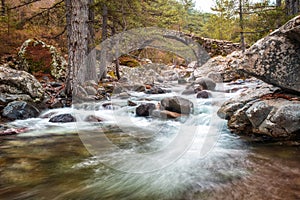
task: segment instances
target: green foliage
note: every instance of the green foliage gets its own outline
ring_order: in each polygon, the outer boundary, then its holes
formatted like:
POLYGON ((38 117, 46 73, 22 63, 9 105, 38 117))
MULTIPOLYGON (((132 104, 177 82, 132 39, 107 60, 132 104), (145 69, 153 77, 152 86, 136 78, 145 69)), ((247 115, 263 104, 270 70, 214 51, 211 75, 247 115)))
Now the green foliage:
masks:
POLYGON ((205 37, 227 40, 238 42, 240 41, 240 31, 244 32, 245 36, 245 40, 247 44, 251 45, 259 39, 265 36, 271 32, 285 23, 289 18, 286 16, 284 7, 277 7, 274 5, 272 5, 270 1, 264 1, 261 3, 254 3, 248 0, 242 0, 243 25, 244 29, 242 30, 240 25, 239 12, 239 0, 215 0, 215 6, 211 9, 215 12, 207 17, 208 20, 203 24, 202 29, 202 35, 205 37))
MULTIPOLYGON (((291 16, 287 17, 286 2, 285 0, 280 7, 273 5, 270 0, 259 1, 263 3, 253 3, 258 1, 242 0, 243 4, 243 18, 244 29, 241 31, 239 17, 239 0, 214 0, 215 4, 213 8, 214 13, 202 13, 194 9, 194 4, 195 0, 119 0, 115 1, 101 0, 94 0, 94 4, 90 7, 95 10, 95 21, 93 21, 96 32, 96 40, 98 44, 102 40, 101 35, 102 31, 103 13, 103 7, 107 6, 108 16, 107 26, 108 36, 130 29, 142 27, 158 27, 176 30, 205 37, 240 42, 240 31, 245 32, 245 39, 247 44, 251 44, 285 23, 291 16)), ((16 33, 23 31, 26 39, 28 34, 50 38, 54 37, 58 39, 58 43, 63 47, 63 42, 67 35, 60 37, 55 37, 65 30, 66 21, 65 18, 66 13, 64 4, 61 0, 57 0, 49 9, 39 8, 33 3, 23 7, 11 10, 8 9, 25 2, 21 0, 6 1, 6 10, 5 15, 0 16, 0 30, 1 36, 11 36, 15 34, 15 38, 19 38, 16 33), (35 32, 43 32, 42 35, 35 32)))
MULTIPOLYGON (((96 0, 94 7, 97 14, 96 19, 101 22, 102 18, 102 11, 104 6, 106 6, 108 10, 108 26, 115 31, 118 32, 134 28, 141 27, 157 26, 160 27, 171 28, 174 24, 178 24, 180 19, 179 17, 180 3, 175 0, 158 0, 154 1, 146 0, 143 1, 133 0, 109 1, 103 0, 96 0)), ((102 26, 98 26, 99 28, 102 26)))
POLYGON ((215 14, 211 14, 208 19, 208 20, 204 25, 202 29, 204 38, 205 37, 219 39, 223 40, 227 40, 236 42, 239 41, 239 27, 237 19, 229 19, 222 16, 219 16, 215 14))

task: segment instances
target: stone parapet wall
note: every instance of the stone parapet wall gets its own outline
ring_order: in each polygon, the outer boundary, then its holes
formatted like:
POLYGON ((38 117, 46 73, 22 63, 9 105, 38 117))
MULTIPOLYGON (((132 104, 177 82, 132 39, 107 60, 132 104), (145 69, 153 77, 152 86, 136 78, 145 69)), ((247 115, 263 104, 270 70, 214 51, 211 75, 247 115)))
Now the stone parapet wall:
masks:
POLYGON ((191 35, 186 35, 196 41, 204 47, 211 57, 220 56, 218 55, 225 56, 226 56, 232 53, 232 52, 242 50, 241 45, 240 43, 234 43, 230 41, 207 38, 191 35))

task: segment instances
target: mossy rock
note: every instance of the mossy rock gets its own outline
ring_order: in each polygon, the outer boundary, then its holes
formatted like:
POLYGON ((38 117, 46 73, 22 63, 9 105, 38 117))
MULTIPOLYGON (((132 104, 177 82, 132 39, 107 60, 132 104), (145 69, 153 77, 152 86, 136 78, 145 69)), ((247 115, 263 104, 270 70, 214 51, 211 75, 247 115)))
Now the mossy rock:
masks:
POLYGON ((34 39, 27 39, 22 45, 18 53, 19 65, 17 66, 18 70, 22 70, 30 73, 36 76, 43 75, 50 75, 53 79, 58 80, 65 80, 67 61, 60 55, 55 47, 51 45, 47 45, 47 44, 40 40, 34 39))
POLYGON ((119 58, 119 62, 121 66, 122 65, 130 67, 137 67, 141 66, 140 62, 137 60, 129 56, 123 56, 119 58))

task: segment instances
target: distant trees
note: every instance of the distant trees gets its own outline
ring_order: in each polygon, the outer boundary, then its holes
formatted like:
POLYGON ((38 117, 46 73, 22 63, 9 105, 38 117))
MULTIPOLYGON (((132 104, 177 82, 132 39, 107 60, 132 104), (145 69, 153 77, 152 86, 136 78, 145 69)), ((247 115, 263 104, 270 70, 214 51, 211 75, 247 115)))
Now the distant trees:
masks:
MULTIPOLYGON (((1 0, 0 9, 0 27, 3 29, 1 30, 11 34, 15 30, 23 30, 25 25, 42 26, 45 25, 49 28, 49 26, 55 26, 58 28, 64 24, 65 20, 62 21, 61 19, 64 14, 63 12, 62 5, 64 0, 58 0, 52 5, 47 4, 44 0, 11 0, 9 1, 5 0, 1 0), (5 25, 6 30, 2 28, 5 25)), ((26 27, 28 30, 28 26, 26 27)))
POLYGON ((72 91, 72 84, 82 83, 86 80, 96 78, 94 56, 89 57, 88 55, 96 55, 92 50, 96 44, 117 33, 134 28, 154 26, 170 29, 212 38, 230 40, 236 42, 242 42, 241 38, 245 37, 245 42, 250 44, 259 39, 271 31, 277 28, 285 22, 291 17, 299 12, 300 0, 276 0, 274 4, 267 0, 254 3, 249 0, 215 0, 214 13, 201 13, 194 9, 193 0, 121 0, 117 1, 99 0, 56 0, 52 6, 45 8, 41 7, 37 10, 32 11, 28 14, 22 14, 22 12, 11 12, 13 11, 28 8, 36 2, 41 2, 47 0, 12 0, 14 1, 1 0, 0 19, 1 32, 12 29, 22 29, 29 25, 44 26, 45 28, 52 27, 57 30, 53 38, 61 37, 66 38, 64 34, 67 29, 69 63, 68 94, 72 91), (78 63, 84 64, 84 73, 79 73, 80 67, 78 63), (79 77, 75 78, 76 73, 79 77))
POLYGON ((251 44, 272 31, 279 27, 296 14, 299 13, 299 0, 286 0, 284 1, 278 0, 274 3, 268 0, 254 2, 247 0, 215 0, 215 4, 212 10, 216 12, 209 15, 202 28, 202 32, 204 36, 209 37, 234 41, 243 43, 244 39, 246 43, 251 44))
POLYGON ((207 20, 204 24, 202 30, 205 37, 215 38, 217 39, 235 41, 235 42, 239 41, 239 34, 240 30, 238 20, 238 8, 239 3, 238 0, 215 0, 215 4, 213 8, 211 9, 215 12, 213 14, 209 14, 207 20))

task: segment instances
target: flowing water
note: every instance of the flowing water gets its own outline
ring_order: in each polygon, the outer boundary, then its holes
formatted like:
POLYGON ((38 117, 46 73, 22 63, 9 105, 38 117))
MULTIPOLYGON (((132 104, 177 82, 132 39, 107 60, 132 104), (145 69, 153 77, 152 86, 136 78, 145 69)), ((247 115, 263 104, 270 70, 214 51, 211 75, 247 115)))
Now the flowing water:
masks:
MULTIPOLYGON (((194 115, 184 116, 176 120, 136 117, 134 113, 135 107, 126 106, 127 100, 113 99, 111 109, 106 109, 102 106, 104 102, 87 103, 68 108, 47 111, 42 118, 15 121, 9 125, 16 127, 29 127, 30 131, 16 136, 0 137, 0 199, 138 199, 232 199, 300 199, 300 161, 299 146, 285 145, 267 143, 251 142, 229 132, 226 126, 226 122, 217 118, 215 114, 220 102, 234 95, 214 92, 212 99, 206 100, 195 99, 193 95, 184 97, 191 99, 194 103, 194 115), (77 116, 78 122, 65 124, 49 123, 47 116, 61 113, 72 113, 77 116), (91 123, 80 121, 91 114, 106 120, 100 123, 91 123)), ((131 100, 138 102, 157 102, 164 97, 177 95, 181 88, 173 89, 173 93, 158 95, 146 95, 142 93, 131 93, 131 100)))

